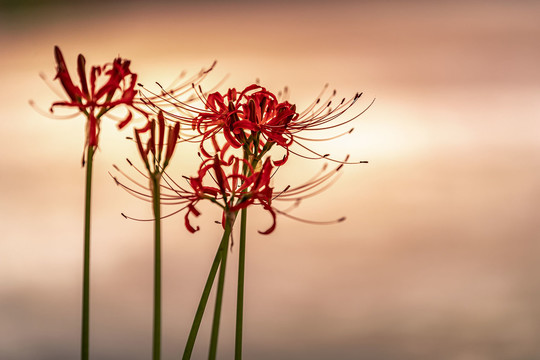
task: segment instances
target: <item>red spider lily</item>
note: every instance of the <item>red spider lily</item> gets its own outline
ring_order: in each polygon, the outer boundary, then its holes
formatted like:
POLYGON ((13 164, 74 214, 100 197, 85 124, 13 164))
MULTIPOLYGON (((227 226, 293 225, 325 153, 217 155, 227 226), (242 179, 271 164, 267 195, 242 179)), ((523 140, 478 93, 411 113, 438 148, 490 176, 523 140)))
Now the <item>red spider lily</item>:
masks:
MULTIPOLYGON (((165 216, 168 217, 185 210, 184 220, 186 228, 194 234, 200 227, 191 225, 191 216, 198 217, 202 214, 197 208, 197 204, 203 200, 208 200, 217 205, 223 210, 222 219, 223 226, 227 216, 233 219, 238 211, 249 206, 260 206, 272 216, 272 225, 267 229, 259 232, 263 234, 270 234, 276 228, 276 215, 279 214, 299 221, 316 224, 329 224, 344 221, 344 216, 336 220, 324 221, 315 221, 304 219, 292 215, 288 212, 304 200, 320 193, 325 190, 334 183, 342 168, 343 164, 329 171, 325 164, 321 171, 310 179, 299 186, 288 186, 280 192, 276 192, 270 183, 276 169, 269 158, 253 167, 249 162, 232 155, 226 159, 222 150, 211 159, 204 159, 200 166, 196 177, 184 177, 188 184, 183 186, 174 180, 165 172, 163 173, 162 196, 162 204, 169 205, 180 205, 181 208, 165 216), (292 207, 283 211, 274 205, 275 201, 293 202, 292 207)), ((140 190, 124 185, 115 178, 116 183, 136 197, 151 201, 147 185, 141 184, 122 173, 136 185, 140 190)), ((148 177, 139 171, 143 176, 148 177)), ((347 158, 342 162, 347 162, 347 158)))
POLYGON ((284 164, 288 158, 289 148, 293 143, 293 139, 288 128, 290 123, 294 121, 298 116, 296 112, 296 106, 286 101, 280 103, 274 94, 261 87, 255 87, 251 86, 250 91, 245 94, 246 103, 242 104, 242 110, 245 120, 238 121, 233 128, 251 132, 249 138, 250 151, 257 159, 263 155, 275 144, 285 149, 286 153, 285 157, 281 160, 273 162, 277 166, 284 164))
MULTIPOLYGON (((86 60, 82 54, 78 55, 77 69, 80 85, 75 85, 69 73, 62 53, 59 48, 55 46, 55 58, 57 65, 57 73, 55 79, 59 80, 70 100, 54 102, 51 108, 51 113, 56 106, 75 107, 87 117, 86 136, 86 146, 97 147, 99 138, 100 126, 100 120, 103 115, 113 108, 121 104, 132 106, 137 92, 134 88, 136 84, 137 76, 129 70, 130 61, 119 58, 114 59, 113 63, 108 63, 102 66, 92 66, 88 76, 85 68, 86 60)), ((123 128, 132 120, 132 114, 130 110, 127 116, 119 122, 118 127, 123 128)))
POLYGON ((225 216, 234 217, 238 211, 253 204, 259 204, 272 215, 273 223, 271 227, 262 233, 267 234, 273 231, 275 227, 275 213, 271 206, 273 190, 269 184, 272 166, 269 160, 265 162, 261 169, 257 171, 245 160, 232 156, 226 161, 217 155, 213 158, 204 160, 199 168, 198 175, 189 179, 190 191, 177 186, 175 191, 180 198, 188 202, 188 210, 185 216, 185 226, 191 232, 198 231, 199 227, 194 228, 190 222, 190 215, 197 217, 201 214, 195 206, 201 199, 207 199, 219 205, 223 210, 222 224, 225 225, 225 216), (252 174, 244 176, 244 172, 252 174), (209 181, 211 185, 207 185, 209 181))
MULTIPOLYGON (((243 147, 245 151, 256 159, 260 159, 275 143, 286 149, 293 143, 287 128, 288 124, 297 117, 296 107, 287 102, 279 102, 276 95, 257 85, 251 85, 244 89, 237 97, 236 89, 230 89, 227 94, 228 105, 225 107, 224 98, 218 93, 214 93, 208 96, 206 103, 206 111, 201 113, 194 121, 194 126, 203 136, 201 143, 201 151, 207 154, 202 143, 208 138, 213 138, 221 130, 229 144, 235 148, 243 147)), ((284 160, 276 161, 275 165, 282 165, 286 160, 286 156, 284 160)))
POLYGON ((143 129, 135 129, 135 138, 139 152, 143 160, 148 171, 152 174, 161 174, 168 165, 176 146, 180 130, 180 125, 176 122, 174 126, 166 126, 162 111, 158 114, 157 125, 157 138, 156 135, 156 121, 151 119, 143 129), (139 135, 147 132, 149 132, 148 140, 145 147, 139 135), (165 143, 165 135, 166 129, 168 131, 167 140, 165 143), (165 154, 162 153, 165 147, 165 154))
POLYGON ((192 127, 202 134, 201 146, 200 147, 203 154, 208 157, 212 156, 205 150, 204 145, 205 140, 210 139, 215 140, 215 136, 222 130, 228 144, 236 148, 240 148, 245 141, 245 135, 238 131, 234 132, 234 124, 240 120, 239 113, 236 103, 238 98, 236 89, 230 89, 225 96, 217 92, 210 94, 207 99, 205 105, 208 110, 207 112, 200 112, 198 116, 193 120, 192 127))
MULTIPOLYGON (((282 210, 275 206, 272 202, 277 201, 293 202, 293 207, 297 207, 301 201, 314 196, 324 191, 336 181, 343 164, 338 165, 335 169, 327 170, 327 165, 324 165, 321 171, 303 184, 296 186, 288 186, 283 190, 276 193, 270 183, 272 176, 276 169, 269 157, 265 160, 263 165, 255 169, 246 161, 232 155, 227 162, 217 156, 205 160, 201 166, 197 177, 188 179, 192 190, 188 190, 181 188, 174 190, 180 199, 188 202, 188 211, 185 216, 185 224, 189 231, 194 232, 200 229, 191 227, 189 217, 192 213, 196 218, 201 214, 195 207, 196 203, 204 198, 219 204, 224 209, 223 218, 229 214, 235 214, 242 209, 254 205, 259 205, 272 216, 272 225, 264 231, 258 231, 262 234, 271 234, 276 228, 276 213, 300 221, 315 224, 329 224, 344 221, 345 217, 328 221, 315 221, 299 218, 288 213, 292 209, 282 210), (248 175, 243 175, 240 169, 241 165, 246 166, 248 175), (212 185, 204 185, 206 180, 210 181, 212 185)), ((174 204, 182 203, 173 201, 174 204)), ((342 161, 347 162, 348 158, 342 161)))
POLYGON ((292 139, 289 138, 289 132, 288 128, 289 124, 297 118, 296 106, 286 102, 279 102, 274 94, 263 88, 259 88, 256 92, 246 96, 247 104, 242 104, 243 112, 246 119, 243 122, 236 124, 236 127, 251 131, 253 136, 259 131, 267 140, 286 148, 291 145, 292 139))
MULTIPOLYGON (((133 195, 139 198, 153 203, 155 210, 159 208, 159 204, 161 200, 160 190, 162 177, 172 157, 178 142, 180 129, 180 125, 176 123, 172 126, 167 126, 162 113, 158 113, 157 120, 150 119, 144 128, 134 130, 135 136, 135 140, 140 155, 146 167, 147 174, 134 167, 150 184, 150 189, 147 185, 143 185, 132 179, 123 172, 115 164, 113 167, 136 185, 140 190, 129 187, 123 184, 115 177, 111 175, 117 184, 121 186, 133 195), (148 140, 144 143, 140 136, 148 132, 148 140)), ((128 162, 132 167, 133 165, 128 158, 128 162)))
MULTIPOLYGON (((228 144, 235 148, 244 148, 251 155, 260 160, 275 142, 286 149, 292 143, 287 137, 287 124, 296 116, 295 107, 287 102, 279 102, 276 96, 264 88, 257 85, 252 85, 245 88, 242 92, 238 93, 236 89, 229 89, 225 95, 218 92, 212 93, 206 97, 200 92, 199 96, 204 102, 205 110, 198 110, 197 117, 187 119, 183 117, 168 113, 173 119, 190 123, 193 129, 197 131, 202 137, 200 147, 203 154, 208 157, 212 157, 211 153, 206 150, 204 146, 206 140, 210 139, 215 143, 216 136, 222 132, 228 144)), ((280 165, 285 161, 280 161, 275 164, 280 165)))
POLYGON ((336 102, 336 91, 323 99, 327 85, 317 99, 302 112, 296 112, 296 106, 286 101, 279 100, 279 96, 258 85, 250 85, 240 92, 233 88, 224 93, 215 92, 205 96, 200 87, 193 87, 204 106, 202 110, 178 100, 174 102, 170 97, 169 101, 175 104, 176 110, 183 110, 185 114, 178 114, 173 111, 164 111, 166 117, 190 127, 197 132, 192 138, 200 137, 200 146, 202 154, 209 158, 214 155, 205 149, 207 139, 215 142, 218 135, 222 133, 227 143, 234 148, 243 148, 247 155, 260 160, 275 144, 286 151, 282 159, 274 162, 278 166, 286 163, 290 152, 302 157, 310 159, 325 158, 332 161, 341 162, 330 157, 330 154, 321 154, 307 146, 304 142, 329 140, 353 132, 352 128, 336 136, 327 138, 319 138, 306 135, 311 131, 325 131, 346 125, 364 113, 371 104, 359 112, 348 117, 344 117, 363 94, 358 93, 350 99, 344 98, 336 102), (298 146, 300 150, 293 149, 293 145, 298 146), (184 115, 189 112, 189 116, 184 115))
MULTIPOLYGON (((161 351, 161 259, 162 255, 161 246, 161 180, 164 172, 170 161, 176 146, 180 129, 180 125, 177 123, 172 126, 167 126, 162 113, 160 112, 156 120, 150 119, 145 127, 141 129, 135 129, 135 140, 140 154, 145 164, 148 173, 144 175, 149 181, 149 193, 137 195, 151 201, 154 218, 154 298, 153 302, 154 306, 153 315, 153 359, 159 359, 161 351), (148 141, 144 144, 140 137, 146 133, 148 136, 148 141)), ((120 184, 117 179, 115 183, 120 184)))

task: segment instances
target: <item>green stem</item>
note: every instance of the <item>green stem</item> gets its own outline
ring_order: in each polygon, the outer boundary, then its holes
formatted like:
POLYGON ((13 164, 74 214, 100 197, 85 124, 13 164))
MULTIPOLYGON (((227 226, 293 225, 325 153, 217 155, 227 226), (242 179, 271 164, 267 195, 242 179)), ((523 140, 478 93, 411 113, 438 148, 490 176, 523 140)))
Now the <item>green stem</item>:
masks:
POLYGON ((153 320, 153 360, 159 360, 161 352, 161 226, 160 203, 160 180, 159 175, 152 175, 152 194, 153 202, 154 224, 154 297, 153 320))
MULTIPOLYGON (((216 293, 216 298, 213 321, 211 335, 209 355, 209 360, 215 360, 217 353, 217 347, 219 332, 220 319, 222 304, 224 284, 228 249, 228 237, 220 248, 221 256, 220 273, 219 271, 218 285, 216 293)), ((227 217, 226 224, 230 224, 231 222, 229 219, 229 214, 227 214, 226 219, 227 217)), ((233 226, 229 225, 225 225, 228 226, 233 226)))
POLYGON ((244 289, 245 260, 246 229, 247 223, 247 208, 243 208, 241 212, 241 226, 240 235, 239 254, 238 277, 237 302, 236 325, 235 350, 235 360, 240 360, 242 357, 242 346, 243 324, 243 311, 244 289))
POLYGON ((223 252, 221 250, 223 248, 227 249, 229 239, 232 226, 228 221, 226 224, 225 229, 220 243, 214 259, 205 285, 190 332, 188 338, 182 359, 187 360, 191 358, 194 345, 205 309, 218 268, 221 262, 223 252))
POLYGON ((86 162, 86 178, 85 201, 85 214, 84 237, 84 249, 83 272, 83 284, 82 307, 82 318, 81 341, 81 360, 88 360, 89 356, 89 309, 90 287, 90 224, 91 202, 92 174, 94 149, 93 146, 88 146, 86 162))

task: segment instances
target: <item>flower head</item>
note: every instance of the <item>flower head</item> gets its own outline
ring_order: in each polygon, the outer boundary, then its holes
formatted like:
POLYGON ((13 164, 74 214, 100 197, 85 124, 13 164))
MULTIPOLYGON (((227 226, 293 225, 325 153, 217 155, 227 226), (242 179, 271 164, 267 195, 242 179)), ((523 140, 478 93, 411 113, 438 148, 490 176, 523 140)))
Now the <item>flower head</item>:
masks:
MULTIPOLYGON (((75 108, 87 117, 86 134, 86 147, 98 147, 101 117, 113 108, 119 105, 125 105, 132 106, 137 92, 135 88, 137 76, 129 70, 130 61, 119 58, 114 59, 112 63, 108 63, 102 66, 92 66, 87 75, 86 68, 86 60, 82 54, 78 55, 77 72, 79 80, 79 85, 75 85, 68 70, 62 53, 57 45, 54 50, 57 69, 55 80, 58 79, 69 99, 55 102, 51 105, 51 112, 58 106, 75 108)), ((125 126, 132 120, 132 113, 128 109, 128 115, 117 124, 120 129, 125 126)))
POLYGON ((222 224, 228 214, 236 214, 239 210, 252 206, 260 206, 269 213, 272 219, 272 225, 263 231, 258 232, 262 234, 271 234, 276 228, 276 215, 279 214, 300 221, 315 224, 329 224, 344 221, 345 217, 327 221, 315 221, 301 218, 290 214, 290 210, 298 206, 301 202, 322 192, 334 183, 337 179, 343 164, 329 170, 325 164, 320 172, 300 185, 286 186, 282 191, 276 191, 271 181, 276 168, 268 157, 261 166, 254 168, 247 162, 234 156, 225 161, 216 155, 214 158, 205 160, 201 165, 197 177, 188 178, 191 189, 181 189, 177 192, 178 200, 183 199, 189 202, 188 211, 185 215, 185 224, 189 231, 194 232, 199 228, 193 228, 190 223, 190 215, 197 217, 201 214, 194 206, 201 200, 206 199, 219 204, 223 211, 222 224), (283 209, 276 205, 275 202, 284 202, 292 205, 287 209, 283 209), (244 173, 241 169, 242 165, 248 169, 244 173), (242 173, 252 174, 246 176, 242 173))
POLYGON ((209 200, 219 206, 223 210, 222 223, 224 227, 226 217, 234 217, 238 211, 253 204, 259 204, 272 215, 273 223, 271 227, 262 233, 271 233, 275 226, 275 213, 271 206, 273 189, 270 185, 270 179, 272 171, 272 164, 268 159, 260 169, 254 169, 248 161, 232 155, 226 159, 222 156, 216 155, 211 159, 206 159, 201 163, 196 177, 188 178, 189 188, 185 188, 178 186, 174 188, 179 200, 186 201, 188 210, 185 215, 185 226, 191 232, 198 231, 199 227, 194 228, 189 220, 191 215, 198 217, 200 213, 195 206, 201 200, 209 200))
MULTIPOLYGON (((229 145, 235 148, 241 148, 254 158, 260 159, 275 143, 287 150, 292 142, 287 127, 289 123, 297 117, 296 107, 287 102, 280 102, 275 95, 259 85, 250 85, 238 94, 237 89, 229 89, 227 94, 223 96, 219 93, 213 93, 209 95, 205 104, 205 110, 200 112, 194 120, 194 127, 202 134, 201 147, 202 152, 208 156, 208 152, 204 148, 205 139, 214 139, 218 133, 222 132, 229 145)), ((280 166, 286 159, 274 163, 280 166)))
POLYGON ((180 126, 177 122, 172 126, 167 126, 164 119, 162 112, 160 112, 156 120, 152 119, 148 121, 146 126, 140 129, 135 129, 134 133, 137 147, 148 171, 152 174, 156 175, 164 172, 170 161, 176 147, 180 130, 180 126), (145 133, 149 133, 147 142, 144 144, 140 136, 145 133), (167 131, 167 137, 165 134, 167 131))
POLYGON ((312 136, 313 132, 325 131, 345 126, 364 113, 371 104, 361 111, 346 117, 352 107, 360 98, 362 94, 357 93, 351 98, 335 99, 337 93, 334 89, 331 95, 323 97, 326 92, 327 85, 316 100, 301 112, 297 112, 297 107, 261 86, 253 84, 240 91, 232 88, 225 92, 203 93, 200 87, 193 87, 203 104, 202 110, 179 101, 168 100, 175 104, 175 110, 163 112, 166 117, 190 126, 196 133, 192 138, 199 137, 201 153, 207 157, 211 158, 214 154, 205 147, 208 140, 214 143, 221 135, 227 143, 234 148, 242 148, 245 154, 259 160, 274 146, 281 148, 285 153, 281 159, 273 161, 278 166, 286 162, 290 153, 309 159, 318 159, 325 158, 331 161, 342 162, 333 158, 328 154, 322 154, 310 148, 305 142, 330 140, 352 132, 352 128, 336 136, 324 137, 312 136), (177 109, 190 110, 190 116, 176 114, 177 109))
MULTIPOLYGON (((343 163, 330 171, 325 163, 320 172, 301 184, 294 186, 286 186, 282 191, 276 191, 272 183, 272 178, 277 169, 269 158, 253 167, 250 162, 232 155, 225 156, 225 152, 221 151, 212 158, 205 159, 201 162, 196 176, 188 177, 183 177, 185 184, 174 180, 164 171, 161 187, 161 202, 165 205, 181 206, 180 208, 163 217, 169 217, 185 210, 184 223, 188 231, 194 233, 201 228, 192 224, 193 218, 199 217, 201 213, 198 208, 199 202, 208 201, 218 206, 222 211, 221 223, 224 227, 227 219, 234 221, 237 212, 244 208, 255 206, 260 206, 272 217, 272 224, 266 229, 258 233, 265 234, 271 234, 276 229, 276 219, 278 214, 300 221, 315 224, 329 224, 344 221, 344 217, 328 221, 316 221, 305 219, 293 215, 289 212, 306 199, 314 196, 324 191, 334 183, 343 167, 343 163), (276 201, 291 204, 286 210, 277 206, 276 201)), ((151 200, 147 185, 142 184, 130 178, 117 167, 114 167, 133 183, 135 187, 126 185, 115 179, 116 183, 121 186, 132 195, 147 201, 151 200)), ((143 177, 148 178, 143 172, 137 170, 143 177)))

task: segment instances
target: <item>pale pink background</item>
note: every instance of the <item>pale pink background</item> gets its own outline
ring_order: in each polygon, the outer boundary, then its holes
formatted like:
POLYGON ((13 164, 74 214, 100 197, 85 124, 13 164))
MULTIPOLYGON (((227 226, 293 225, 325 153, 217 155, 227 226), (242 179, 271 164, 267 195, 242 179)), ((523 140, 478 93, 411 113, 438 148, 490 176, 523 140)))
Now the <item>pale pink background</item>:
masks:
MULTIPOLYGON (((534 359, 540 357, 539 211, 540 207, 540 26, 538 20, 540 5, 534 2, 302 2, 254 3, 149 4, 124 2, 116 6, 103 2, 89 8, 66 4, 1 9, 0 26, 0 190, 0 359, 76 359, 79 347, 84 171, 80 166, 83 140, 83 120, 58 121, 42 117, 27 104, 32 98, 44 109, 56 98, 39 77, 39 71, 54 77, 53 45, 61 46, 73 71, 77 53, 84 52, 89 64, 106 62, 118 55, 131 59, 144 84, 166 83, 183 70, 193 71, 219 60, 210 83, 230 73, 226 85, 242 87, 258 79, 275 92, 288 84, 293 102, 306 106, 327 81, 343 96, 365 91, 359 110, 376 97, 375 105, 354 124, 355 130, 349 137, 318 147, 323 152, 370 161, 369 165, 349 166, 335 186, 300 207, 294 214, 315 220, 348 216, 346 223, 317 227, 279 218, 276 232, 266 238, 255 232, 269 224, 265 214, 250 213, 246 280, 245 359, 446 359, 451 360, 534 359)), ((109 123, 105 123, 95 169, 92 259, 91 355, 93 359, 148 359, 151 351, 151 224, 125 221, 119 213, 150 217, 149 207, 119 190, 107 173, 115 163, 125 167, 124 158, 138 159, 132 144, 109 123)), ((184 229, 181 216, 164 221, 164 359, 179 358, 219 236, 218 212, 204 206, 200 232, 192 236, 184 229)), ((233 357, 236 246, 230 256, 220 343, 221 359, 233 357)), ((302 180, 318 170, 320 163, 295 160, 275 186, 302 180)), ((179 147, 173 173, 193 175, 192 149, 179 147)), ((206 316, 193 358, 206 358, 209 322, 206 316)))

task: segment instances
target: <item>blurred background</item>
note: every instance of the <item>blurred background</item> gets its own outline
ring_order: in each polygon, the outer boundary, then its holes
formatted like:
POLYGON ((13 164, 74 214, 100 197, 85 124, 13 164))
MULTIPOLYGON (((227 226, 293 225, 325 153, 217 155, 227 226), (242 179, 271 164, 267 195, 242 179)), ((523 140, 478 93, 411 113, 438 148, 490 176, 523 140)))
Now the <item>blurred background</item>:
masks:
MULTIPOLYGON (((0 359, 75 359, 79 356, 84 176, 80 163, 83 151, 83 119, 55 120, 43 116, 27 104, 30 98, 45 111, 57 97, 39 76, 41 71, 51 80, 55 74, 53 45, 61 47, 73 73, 78 52, 85 54, 88 64, 102 64, 119 55, 132 60, 132 69, 147 87, 170 82, 184 70, 194 73, 218 59, 218 65, 206 83, 210 86, 228 75, 224 87, 243 87, 258 79, 273 92, 289 86, 290 100, 303 108, 316 98, 325 83, 338 90, 338 97, 365 93, 350 115, 362 110, 375 98, 374 106, 354 122, 354 133, 337 141, 313 145, 318 151, 340 157, 350 154, 354 160, 368 160, 370 164, 347 166, 336 185, 296 209, 294 215, 318 221, 348 216, 344 223, 319 227, 280 217, 276 231, 268 237, 257 234, 271 222, 265 213, 251 212, 248 233, 244 354, 245 359, 395 359, 508 360, 540 358, 540 291, 539 274, 540 204, 540 3, 535 1, 360 1, 196 2, 60 1, 0 1, 0 194, 0 359)), ((108 174, 114 163, 127 170, 125 157, 138 161, 134 145, 125 139, 132 130, 118 132, 112 122, 103 122, 100 149, 95 159, 92 242, 91 359, 148 359, 151 353, 152 279, 152 224, 125 220, 119 213, 150 219, 150 207, 118 189, 108 174)), ((163 359, 179 358, 220 236, 217 209, 202 206, 203 215, 194 222, 202 229, 193 236, 184 229, 182 215, 164 220, 163 359)), ((231 359, 233 354, 237 246, 230 253, 219 349, 220 359, 231 359)), ((295 159, 276 176, 276 187, 302 182, 318 171, 322 162, 295 159)), ((193 149, 178 147, 171 175, 194 175, 193 149)), ((212 306, 210 302, 193 357, 201 360, 207 356, 212 306)))

